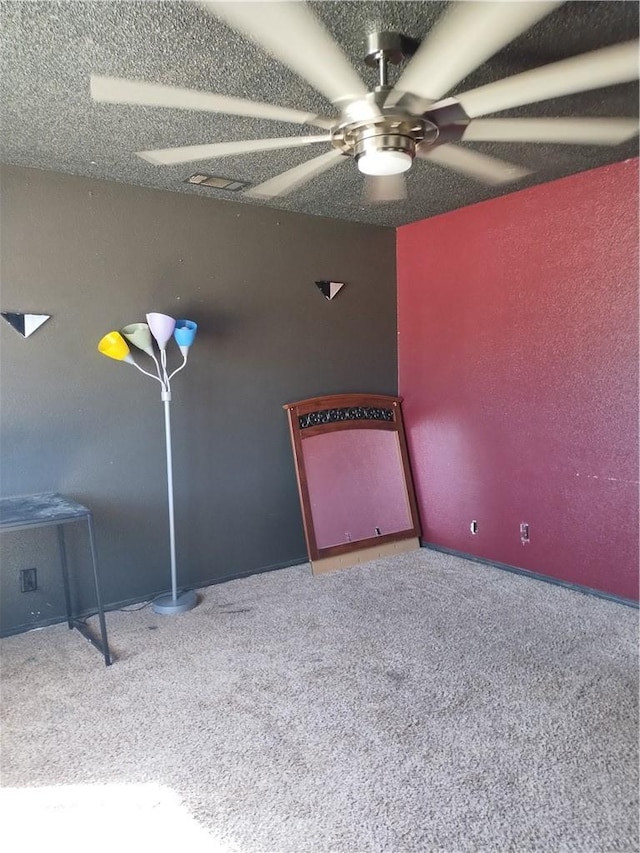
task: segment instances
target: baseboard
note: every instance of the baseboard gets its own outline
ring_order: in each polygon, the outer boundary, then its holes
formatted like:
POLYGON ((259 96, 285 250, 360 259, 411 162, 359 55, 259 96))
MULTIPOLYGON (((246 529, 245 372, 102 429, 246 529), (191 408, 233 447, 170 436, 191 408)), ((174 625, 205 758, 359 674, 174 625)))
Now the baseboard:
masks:
POLYGON ((270 565, 263 567, 229 575, 214 578, 199 583, 197 587, 189 587, 192 588, 202 588, 228 582, 234 580, 244 579, 255 575, 306 564, 310 562, 309 558, 306 554, 305 556, 291 560, 270 565))
MULTIPOLYGON (((420 540, 421 547, 465 559, 483 565, 499 569, 585 594, 600 598, 637 609, 639 608, 639 602, 616 595, 558 579, 539 573, 483 558, 464 552, 420 540)), ((306 555, 296 559, 202 581, 195 587, 182 587, 183 589, 192 588, 202 588, 245 578, 259 574, 305 564, 310 561, 306 555)), ((62 615, 32 623, 24 623, 0 632, 0 638, 12 636, 32 630, 37 630, 67 622, 66 616, 62 615)), ((123 600, 105 605, 105 612, 121 610, 151 600, 159 595, 165 594, 171 590, 163 589, 150 596, 138 597, 123 600)), ((76 618, 85 619, 95 615, 95 610, 90 609, 76 614, 76 618)))
POLYGON ((67 622, 66 616, 56 617, 40 620, 33 623, 24 623, 17 625, 5 630, 0 631, 0 638, 4 638, 34 630, 40 630, 58 624, 67 622))
MULTIPOLYGON (((198 589, 235 580, 246 578, 259 574, 309 563, 308 555, 296 559, 219 577, 198 582, 197 586, 181 586, 180 589, 198 589)), ((25 623, 0 631, 0 638, 7 637, 33 630, 38 630, 58 624, 67 623, 66 614, 30 623, 25 623)), ((110 603, 104 605, 105 612, 120 610, 150 601, 159 596, 169 593, 171 589, 164 589, 145 596, 132 598, 110 603)), ((88 609, 75 614, 75 619, 87 619, 96 614, 96 609, 88 609)))
POLYGON ((607 600, 633 608, 638 609, 640 605, 638 601, 559 579, 536 572, 483 558, 470 554, 441 546, 421 540, 421 547, 465 559, 483 565, 499 569, 554 585, 563 587, 573 591, 607 600))

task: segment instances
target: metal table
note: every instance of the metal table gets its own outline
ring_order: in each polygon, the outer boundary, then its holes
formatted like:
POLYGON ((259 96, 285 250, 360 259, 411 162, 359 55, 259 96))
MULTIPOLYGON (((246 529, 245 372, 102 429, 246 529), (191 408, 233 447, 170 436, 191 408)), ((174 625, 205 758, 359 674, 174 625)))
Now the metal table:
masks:
POLYGON ((57 526, 58 545, 64 589, 68 627, 77 630, 95 647, 101 652, 108 667, 113 662, 109 649, 103 606, 100 591, 92 513, 87 507, 66 498, 59 494, 50 492, 0 499, 0 532, 12 531, 49 526, 57 526), (93 637, 86 624, 75 617, 72 610, 64 531, 64 524, 85 521, 87 525, 96 595, 97 613, 99 619, 101 639, 93 637))

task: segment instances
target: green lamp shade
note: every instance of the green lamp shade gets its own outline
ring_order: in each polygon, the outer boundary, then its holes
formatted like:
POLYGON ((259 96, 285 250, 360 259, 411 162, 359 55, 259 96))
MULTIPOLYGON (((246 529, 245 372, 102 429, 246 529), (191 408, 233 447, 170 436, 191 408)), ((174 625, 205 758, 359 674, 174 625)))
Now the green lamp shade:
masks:
POLYGON ((126 360, 130 353, 129 347, 124 339, 118 331, 111 331, 104 336, 100 341, 98 345, 99 352, 108 357, 121 361, 126 360))
POLYGON ((148 324, 140 322, 127 325, 121 329, 121 333, 128 342, 149 355, 153 353, 153 347, 151 333, 148 324))

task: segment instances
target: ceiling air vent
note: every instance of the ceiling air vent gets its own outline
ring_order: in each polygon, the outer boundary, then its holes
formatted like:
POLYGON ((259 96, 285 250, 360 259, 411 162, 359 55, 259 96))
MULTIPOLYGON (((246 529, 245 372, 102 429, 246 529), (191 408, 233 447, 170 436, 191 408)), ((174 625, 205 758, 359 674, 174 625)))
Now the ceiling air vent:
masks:
POLYGON ((188 184, 193 184, 214 189, 218 189, 235 192, 243 189, 248 186, 248 182, 202 173, 194 173, 184 181, 188 184))

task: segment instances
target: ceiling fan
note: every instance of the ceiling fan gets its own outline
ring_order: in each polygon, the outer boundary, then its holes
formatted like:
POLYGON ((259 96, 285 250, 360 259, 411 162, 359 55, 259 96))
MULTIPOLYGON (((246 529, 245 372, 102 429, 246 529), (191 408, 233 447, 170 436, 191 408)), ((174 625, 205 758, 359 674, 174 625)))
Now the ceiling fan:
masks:
POLYGON ((204 144, 136 152, 138 156, 156 165, 169 165, 255 152, 319 144, 329 145, 328 151, 249 189, 244 195, 259 198, 282 196, 351 157, 368 180, 368 200, 385 201, 406 198, 404 174, 417 156, 490 185, 513 182, 529 174, 529 170, 455 144, 460 141, 536 142, 616 146, 639 132, 637 118, 481 118, 486 115, 556 97, 635 80, 639 75, 638 40, 607 47, 518 74, 448 98, 446 94, 485 61, 563 2, 459 2, 452 5, 421 42, 393 31, 369 34, 365 63, 378 69, 378 85, 369 92, 336 42, 304 2, 221 2, 210 0, 198 5, 247 37, 297 73, 329 99, 340 113, 335 119, 293 109, 200 91, 92 74, 90 84, 93 101, 203 111, 311 125, 325 130, 324 134, 204 144), (388 65, 409 61, 394 86, 388 84, 388 65))

